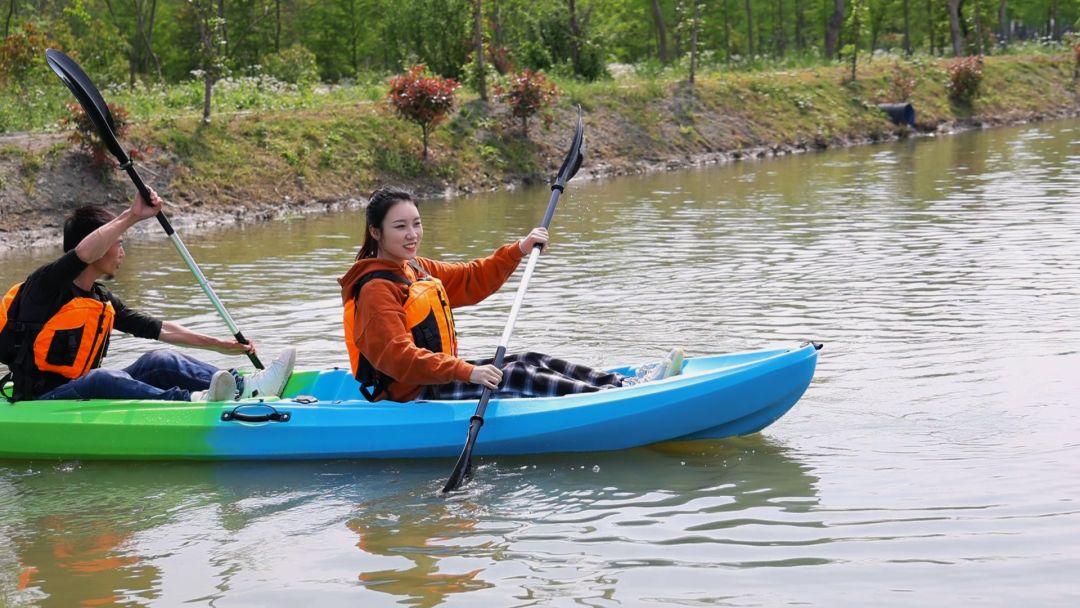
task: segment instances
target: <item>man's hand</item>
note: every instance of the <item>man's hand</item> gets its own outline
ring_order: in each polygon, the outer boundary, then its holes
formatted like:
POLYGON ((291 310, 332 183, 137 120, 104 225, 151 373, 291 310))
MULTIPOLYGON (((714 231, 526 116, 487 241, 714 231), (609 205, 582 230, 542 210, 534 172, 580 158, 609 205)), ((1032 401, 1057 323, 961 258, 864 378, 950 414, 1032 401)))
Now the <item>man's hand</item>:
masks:
POLYGON ((191 330, 176 322, 164 321, 158 340, 169 344, 194 347, 231 355, 256 354, 256 344, 252 341, 247 344, 242 344, 234 340, 217 338, 191 330))
POLYGON ((218 344, 211 349, 224 354, 241 355, 251 354, 253 355, 257 354, 255 343, 251 341, 246 345, 234 340, 218 340, 218 344))
POLYGON ((134 216, 139 221, 153 217, 161 210, 163 204, 162 200, 152 188, 148 188, 151 198, 150 204, 143 199, 141 194, 137 195, 129 210, 130 214, 134 216))

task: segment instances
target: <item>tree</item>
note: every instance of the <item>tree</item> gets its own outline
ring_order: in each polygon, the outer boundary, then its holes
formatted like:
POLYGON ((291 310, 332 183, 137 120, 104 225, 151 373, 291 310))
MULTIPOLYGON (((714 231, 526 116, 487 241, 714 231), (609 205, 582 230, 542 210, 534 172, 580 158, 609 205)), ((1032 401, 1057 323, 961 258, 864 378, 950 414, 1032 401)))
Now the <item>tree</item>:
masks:
POLYGON ((962 0, 947 0, 947 5, 950 24, 950 31, 954 56, 959 57, 963 55, 963 38, 961 30, 960 15, 960 7, 962 0))
POLYGON ((474 35, 476 70, 476 86, 481 99, 486 102, 488 98, 485 76, 483 33, 482 6, 482 0, 474 0, 473 4, 474 6, 473 18, 474 24, 474 35))
POLYGON ((454 91, 460 86, 455 80, 426 75, 426 65, 418 64, 409 69, 405 74, 401 74, 390 79, 387 100, 399 116, 420 126, 422 133, 423 150, 422 157, 427 161, 429 147, 428 143, 430 131, 452 110, 454 102, 454 91))
POLYGON ((158 6, 156 0, 130 0, 130 14, 123 14, 116 10, 112 0, 104 0, 114 26, 119 30, 129 32, 129 82, 133 87, 137 74, 148 74, 151 62, 159 80, 163 79, 160 59, 153 49, 153 40, 158 6))
POLYGON ((8 10, 7 16, 5 22, 4 34, 4 38, 8 37, 10 33, 10 27, 12 20, 15 16, 17 7, 16 0, 10 0, 8 10))
POLYGON ((701 21, 700 12, 701 14, 701 2, 698 0, 691 0, 693 3, 693 10, 691 38, 691 50, 689 72, 688 82, 693 85, 695 81, 695 77, 698 54, 698 40, 701 21))
POLYGON ((753 22, 753 16, 751 4, 751 0, 745 0, 744 3, 747 20, 747 40, 748 56, 751 57, 754 55, 753 22))
POLYGON ((1009 30, 1007 16, 1007 0, 1000 0, 999 3, 998 14, 1000 31, 999 38, 1004 46, 1008 46, 1009 42, 1009 30))
POLYGON ((910 32, 910 0, 903 0, 903 47, 906 56, 910 57, 912 53, 911 37, 910 32))
POLYGON ((665 24, 662 11, 658 0, 652 0, 652 11, 657 33, 658 56, 662 64, 667 64, 669 60, 668 52, 668 48, 665 24))
POLYGON ((199 36, 199 63, 204 85, 204 94, 202 120, 203 124, 209 124, 211 115, 211 105, 214 85, 223 76, 227 68, 225 60, 227 47, 225 11, 224 0, 188 0, 194 11, 194 17, 197 21, 199 36))
POLYGON ((797 51, 802 51, 805 47, 805 37, 806 21, 805 8, 803 0, 795 0, 795 10, 796 14, 795 23, 795 43, 797 51))
POLYGON ((840 32, 845 20, 845 0, 834 0, 834 10, 827 24, 825 40, 825 57, 830 59, 836 57, 839 50, 839 42, 840 32))
POLYGON ((851 65, 851 72, 850 79, 853 83, 857 77, 857 63, 859 47, 864 37, 866 25, 869 20, 869 0, 851 0, 851 10, 846 23, 846 27, 850 41, 844 48, 846 54, 850 57, 851 65))

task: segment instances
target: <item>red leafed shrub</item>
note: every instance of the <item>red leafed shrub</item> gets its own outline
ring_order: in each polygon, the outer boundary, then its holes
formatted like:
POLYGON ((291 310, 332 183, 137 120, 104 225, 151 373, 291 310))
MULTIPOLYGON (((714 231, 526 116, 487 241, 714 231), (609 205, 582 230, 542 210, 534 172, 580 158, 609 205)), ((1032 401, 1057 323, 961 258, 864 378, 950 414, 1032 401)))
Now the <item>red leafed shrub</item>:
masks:
POLYGON ((24 94, 31 81, 36 78, 40 78, 48 72, 45 62, 42 57, 47 48, 57 46, 56 42, 51 40, 31 23, 26 23, 20 30, 12 33, 0 42, 0 83, 14 82, 21 88, 24 94))
MULTIPOLYGON (((95 167, 101 169, 110 169, 119 165, 116 159, 111 155, 93 123, 89 117, 78 103, 69 102, 65 104, 68 110, 68 116, 61 118, 60 123, 65 127, 69 126, 74 128, 68 139, 76 144, 91 157, 91 164, 95 167)), ((114 133, 118 138, 122 138, 129 131, 128 112, 121 106, 109 103, 108 107, 114 122, 114 133)), ((137 149, 133 149, 128 152, 130 157, 136 160, 144 159, 143 151, 137 149)))
POLYGON ((428 159, 428 139, 430 131, 452 110, 454 102, 454 92, 460 85, 455 80, 425 75, 426 65, 420 64, 412 67, 406 73, 392 77, 389 82, 388 101, 399 116, 421 126, 423 142, 423 158, 428 159))
POLYGON ((982 56, 972 56, 957 59, 950 62, 947 66, 947 71, 949 79, 948 88, 950 96, 955 102, 967 105, 971 103, 978 94, 983 75, 982 71, 983 65, 982 56))
POLYGON ((541 112, 546 125, 551 123, 552 117, 547 111, 557 98, 559 94, 558 88, 541 73, 526 69, 521 72, 510 76, 506 83, 497 85, 495 89, 499 98, 509 106, 513 115, 521 119, 522 132, 527 134, 529 118, 541 112))

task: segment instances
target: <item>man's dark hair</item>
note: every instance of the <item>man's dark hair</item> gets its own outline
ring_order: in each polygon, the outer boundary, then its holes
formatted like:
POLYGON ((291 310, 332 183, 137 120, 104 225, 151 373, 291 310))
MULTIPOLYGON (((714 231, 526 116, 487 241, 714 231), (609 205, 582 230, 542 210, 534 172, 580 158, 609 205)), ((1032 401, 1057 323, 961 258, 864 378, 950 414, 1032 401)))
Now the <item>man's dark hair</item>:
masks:
POLYGON ((98 228, 114 219, 117 216, 101 205, 88 205, 77 208, 68 218, 65 222, 63 230, 63 248, 65 252, 73 250, 81 241, 98 228))

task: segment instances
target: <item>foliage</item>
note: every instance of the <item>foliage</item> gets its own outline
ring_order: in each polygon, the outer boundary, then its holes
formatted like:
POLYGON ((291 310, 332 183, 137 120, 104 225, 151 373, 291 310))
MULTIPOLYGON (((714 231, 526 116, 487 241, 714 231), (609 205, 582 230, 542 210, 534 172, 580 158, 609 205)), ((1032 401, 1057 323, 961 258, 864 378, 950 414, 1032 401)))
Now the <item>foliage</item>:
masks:
POLYGON ((983 56, 972 56, 955 59, 949 62, 945 68, 948 75, 948 90, 951 99, 959 104, 970 105, 978 94, 983 77, 983 56))
POLYGON ((894 65, 890 79, 890 83, 892 88, 893 99, 897 101, 906 101, 911 99, 918 81, 914 71, 910 66, 897 61, 894 65))
POLYGON ((456 80, 426 75, 426 65, 418 64, 409 69, 406 73, 395 76, 390 79, 387 100, 399 116, 420 126, 422 131, 423 143, 423 158, 428 159, 428 137, 431 129, 444 119, 454 106, 454 92, 460 86, 456 80))
POLYGON ((6 37, 0 45, 0 83, 6 84, 13 83, 25 92, 32 82, 39 81, 50 72, 42 58, 46 49, 57 45, 32 23, 26 23, 20 30, 6 37))
POLYGON ((268 55, 264 58, 263 65, 265 73, 283 82, 305 86, 313 84, 319 80, 319 73, 315 54, 302 45, 297 43, 284 50, 268 55))
POLYGON ((552 118, 549 109, 557 99, 559 94, 558 88, 541 73, 526 69, 519 73, 510 75, 506 82, 496 85, 495 90, 500 100, 507 104, 511 111, 512 115, 521 119, 522 133, 528 135, 528 118, 540 113, 546 125, 550 125, 552 118))
MULTIPOLYGON (((78 103, 70 102, 66 104, 68 115, 61 119, 62 126, 73 128, 68 138, 90 156, 92 166, 102 170, 111 169, 119 165, 116 159, 112 156, 98 132, 96 126, 78 103)), ((127 110, 121 106, 110 103, 108 108, 113 118, 114 134, 119 138, 125 136, 130 129, 129 116, 127 110)), ((129 153, 130 157, 137 160, 141 159, 145 156, 142 151, 137 149, 132 149, 129 153)))

